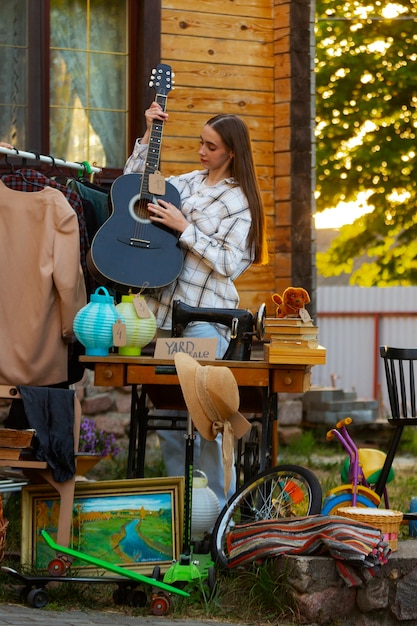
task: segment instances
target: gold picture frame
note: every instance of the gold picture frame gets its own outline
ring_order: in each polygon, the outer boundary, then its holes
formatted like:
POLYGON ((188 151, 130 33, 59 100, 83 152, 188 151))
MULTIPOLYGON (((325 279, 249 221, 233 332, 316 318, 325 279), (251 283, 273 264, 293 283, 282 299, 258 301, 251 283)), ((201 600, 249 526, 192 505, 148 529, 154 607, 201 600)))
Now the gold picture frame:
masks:
MULTIPOLYGON (((149 575, 157 565, 163 573, 180 555, 182 538, 184 497, 184 477, 163 477, 152 479, 133 479, 76 483, 72 519, 70 547, 113 564, 149 575)), ((56 541, 59 507, 59 496, 50 485, 26 485, 22 490, 22 526, 21 565, 34 567, 38 570, 46 569, 50 561, 55 558, 55 553, 47 546, 40 533, 44 529, 56 541)), ((110 573, 87 564, 80 559, 75 559, 70 570, 87 570, 89 575, 105 575, 110 573)))

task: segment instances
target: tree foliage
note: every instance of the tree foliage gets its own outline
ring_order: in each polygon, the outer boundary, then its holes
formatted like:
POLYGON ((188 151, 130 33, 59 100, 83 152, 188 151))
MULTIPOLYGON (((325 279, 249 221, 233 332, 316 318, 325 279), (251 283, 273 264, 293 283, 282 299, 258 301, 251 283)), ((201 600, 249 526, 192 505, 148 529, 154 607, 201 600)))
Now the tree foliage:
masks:
POLYGON ((361 191, 368 194, 367 203, 375 209, 343 228, 326 253, 318 254, 317 263, 321 275, 330 276, 353 271, 355 260, 361 259, 360 269, 352 272, 351 283, 366 286, 417 285, 417 191, 416 187, 417 171, 417 0, 401 0, 394 3, 371 1, 366 6, 355 0, 316 0, 316 102, 317 210, 334 207, 340 202, 357 201, 361 191), (397 16, 391 17, 393 8, 397 16))

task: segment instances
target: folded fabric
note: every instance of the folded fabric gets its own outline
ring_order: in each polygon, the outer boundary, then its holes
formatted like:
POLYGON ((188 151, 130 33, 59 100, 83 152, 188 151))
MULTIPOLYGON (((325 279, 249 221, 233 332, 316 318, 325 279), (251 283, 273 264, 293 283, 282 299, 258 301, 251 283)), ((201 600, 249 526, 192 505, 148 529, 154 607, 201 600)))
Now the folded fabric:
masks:
POLYGON ((386 563, 391 550, 388 543, 384 541, 382 532, 367 524, 337 516, 316 515, 312 516, 265 520, 236 526, 227 534, 228 568, 249 563, 256 560, 285 555, 323 555, 328 554, 338 560, 354 565, 370 568, 386 563))

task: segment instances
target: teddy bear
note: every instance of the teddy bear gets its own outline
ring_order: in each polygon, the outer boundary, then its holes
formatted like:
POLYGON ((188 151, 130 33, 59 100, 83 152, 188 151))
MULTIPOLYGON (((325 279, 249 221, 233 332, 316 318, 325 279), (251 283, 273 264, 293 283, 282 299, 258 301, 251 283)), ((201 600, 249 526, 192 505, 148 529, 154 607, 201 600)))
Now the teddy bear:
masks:
POLYGON ((283 292, 282 296, 276 293, 271 297, 276 307, 276 317, 280 318, 287 317, 299 317, 300 315, 299 311, 304 308, 306 304, 310 302, 310 298, 308 293, 304 288, 296 287, 288 287, 283 292))

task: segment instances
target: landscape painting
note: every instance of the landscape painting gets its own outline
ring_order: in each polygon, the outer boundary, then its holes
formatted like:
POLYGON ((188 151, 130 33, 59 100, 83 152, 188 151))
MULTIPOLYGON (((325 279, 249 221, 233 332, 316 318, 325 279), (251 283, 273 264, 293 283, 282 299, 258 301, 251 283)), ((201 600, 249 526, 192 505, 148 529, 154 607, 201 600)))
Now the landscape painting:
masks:
MULTIPOLYGON (((178 478, 134 479, 115 481, 81 482, 76 484, 72 515, 71 548, 109 563, 148 574, 157 566, 162 570, 178 558, 181 550, 183 497, 183 477, 178 478)), ((56 540, 60 502, 57 494, 47 485, 28 485, 22 489, 22 563, 40 570, 47 569, 49 563, 56 555, 46 544, 41 535, 41 530, 45 530, 56 540)), ((71 567, 97 570, 78 558, 71 567)))

